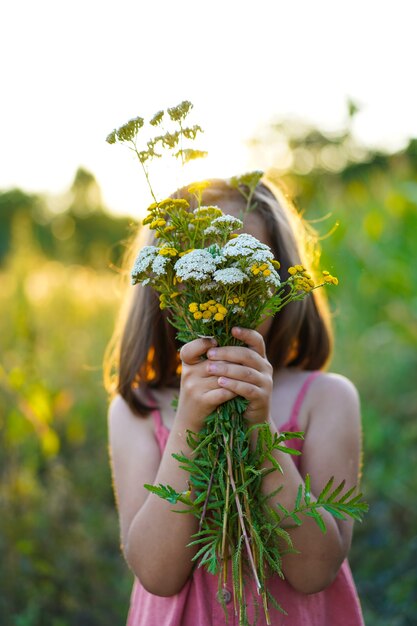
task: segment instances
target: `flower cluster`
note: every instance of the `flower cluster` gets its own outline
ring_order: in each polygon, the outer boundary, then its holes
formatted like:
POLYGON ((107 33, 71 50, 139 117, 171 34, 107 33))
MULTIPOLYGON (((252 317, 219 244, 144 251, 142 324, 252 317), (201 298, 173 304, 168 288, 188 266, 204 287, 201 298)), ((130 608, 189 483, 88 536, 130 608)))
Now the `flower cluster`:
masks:
POLYGON ((247 274, 237 267, 227 267, 223 269, 219 269, 214 272, 213 277, 214 282, 224 285, 239 285, 249 280, 247 274))
POLYGON ((297 264, 299 265, 292 266, 288 268, 288 273, 292 278, 294 286, 297 291, 303 291, 307 293, 313 289, 315 285, 314 281, 311 275, 303 265, 297 264))
POLYGON ((216 259, 207 249, 195 249, 186 254, 175 263, 176 277, 182 281, 192 280, 198 282, 203 282, 207 280, 210 280, 217 266, 216 259))
POLYGON ((188 310, 192 313, 195 320, 202 320, 203 322, 207 322, 213 318, 214 321, 219 322, 223 321, 227 313, 227 309, 221 302, 217 302, 212 299, 204 303, 200 303, 194 302, 190 303, 188 310))
POLYGON ((321 286, 325 284, 329 284, 338 285, 338 279, 330 274, 327 270, 322 270, 322 281, 320 284, 316 284, 312 276, 303 265, 299 264, 288 268, 288 273, 293 283, 294 287, 298 292, 309 293, 318 286, 321 286))
POLYGON ((134 263, 131 273, 132 283, 133 285, 139 282, 144 282, 147 273, 152 267, 153 263, 155 259, 158 255, 158 249, 154 246, 144 246, 141 250, 134 263))
MULTIPOLYGON (((235 325, 255 328, 268 316, 273 314, 290 302, 304 297, 314 289, 325 284, 337 284, 337 279, 324 270, 322 280, 316 283, 303 265, 288 268, 288 279, 282 282, 279 273, 280 265, 267 245, 249 234, 234 232, 242 227, 242 221, 236 217, 224 214, 219 207, 201 205, 201 201, 193 212, 185 199, 168 199, 150 205, 147 216, 142 222, 155 232, 156 245, 144 247, 139 253, 132 270, 132 282, 151 286, 160 293, 160 308, 171 310, 173 324, 179 331, 178 335, 181 340, 188 341, 200 335, 214 334, 221 345, 231 341, 230 329, 235 325)), ((197 195, 200 189, 192 188, 197 195)))
POLYGON ((204 233, 206 235, 222 235, 226 236, 231 234, 234 231, 239 229, 243 227, 243 222, 239 219, 229 215, 222 215, 219 217, 214 219, 211 223, 211 225, 205 228, 204 233))
POLYGON ((338 278, 334 276, 331 275, 327 270, 323 270, 322 272, 323 278, 324 283, 329 284, 338 285, 338 278))
POLYGON ((232 238, 225 246, 223 252, 225 257, 239 257, 247 255, 253 256, 257 253, 257 260, 261 260, 259 257, 262 257, 262 260, 267 260, 273 259, 273 254, 270 249, 266 244, 262 243, 250 234, 245 233, 239 234, 236 238, 232 238))

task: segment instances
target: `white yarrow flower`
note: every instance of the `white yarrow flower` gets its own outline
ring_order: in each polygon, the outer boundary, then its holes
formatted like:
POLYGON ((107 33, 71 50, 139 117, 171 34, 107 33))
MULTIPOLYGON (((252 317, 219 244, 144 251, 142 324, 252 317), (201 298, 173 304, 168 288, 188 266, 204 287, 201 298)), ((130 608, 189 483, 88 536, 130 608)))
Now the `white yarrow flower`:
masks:
POLYGON ((263 263, 273 259, 275 257, 270 249, 258 249, 252 254, 251 255, 250 260, 256 262, 263 263))
POLYGON ((152 264, 152 269, 154 273, 158 276, 160 276, 166 274, 166 267, 169 262, 169 257, 158 254, 158 255, 155 259, 152 264))
POLYGON ((223 233, 228 231, 231 232, 238 229, 242 228, 243 224, 241 220, 230 215, 223 215, 211 221, 211 225, 204 230, 204 234, 207 235, 213 234, 215 235, 223 233))
POLYGON ((131 273, 132 281, 135 285, 135 280, 144 272, 148 271, 158 253, 158 249, 154 246, 144 246, 139 253, 134 263, 131 273))
POLYGON ((201 291, 209 291, 218 290, 219 288, 219 284, 215 282, 210 280, 209 282, 205 282, 200 285, 199 287, 201 291))
POLYGON ((261 242, 253 236, 246 233, 237 235, 237 237, 227 242, 223 249, 223 254, 225 257, 248 256, 248 255, 252 256, 256 251, 270 251, 269 247, 261 242))
POLYGON ((265 282, 269 283, 275 287, 279 287, 281 283, 280 277, 278 273, 271 264, 268 263, 269 269, 271 273, 268 276, 264 277, 265 282))
POLYGON ((248 280, 248 276, 243 272, 239 269, 235 267, 228 267, 230 268, 219 269, 215 271, 213 275, 213 279, 216 283, 220 283, 226 285, 231 285, 241 284, 248 280))
POLYGON ((174 268, 178 277, 183 280, 193 279, 199 281, 204 281, 210 278, 211 279, 212 274, 216 269, 216 262, 212 255, 205 249, 197 249, 188 253, 176 261, 174 268))

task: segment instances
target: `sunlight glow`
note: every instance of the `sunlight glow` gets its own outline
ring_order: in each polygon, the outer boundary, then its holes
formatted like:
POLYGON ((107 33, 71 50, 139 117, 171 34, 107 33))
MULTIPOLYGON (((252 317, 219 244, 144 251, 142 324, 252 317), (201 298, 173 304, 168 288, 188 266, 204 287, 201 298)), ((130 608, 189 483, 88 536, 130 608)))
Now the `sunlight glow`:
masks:
MULTIPOLYGON (((179 6, 166 0, 153 4, 122 0, 118 3, 73 1, 70 5, 59 5, 51 0, 40 0, 36 3, 18 0, 0 9, 0 17, 5 25, 0 43, 0 57, 10 59, 2 68, 3 97, 1 102, 0 189, 17 186, 36 192, 63 193, 70 185, 77 167, 83 166, 97 176, 105 202, 112 211, 136 215, 147 193, 137 167, 104 143, 109 130, 137 115, 147 115, 188 98, 194 103, 196 120, 205 130, 203 141, 210 153, 209 159, 190 168, 190 179, 230 175, 258 166, 246 144, 268 122, 290 116, 297 120, 305 119, 328 130, 342 128, 346 122, 346 100, 351 96, 361 107, 352 130, 365 143, 399 147, 408 136, 417 135, 416 92, 410 76, 414 76, 414 20, 405 18, 411 9, 406 0, 398 0, 395 13, 402 18, 400 27, 393 28, 391 7, 378 5, 378 29, 374 29, 375 6, 352 0, 343 14, 343 30, 340 23, 340 5, 326 0, 282 4, 261 0, 255 6, 247 0, 226 2, 213 0, 202 21, 198 2, 183 0, 179 6)), ((164 194, 175 186, 174 175, 164 174, 164 194)), ((259 155, 263 164, 272 155, 259 155)), ((300 158, 301 168, 310 166, 300 158)))

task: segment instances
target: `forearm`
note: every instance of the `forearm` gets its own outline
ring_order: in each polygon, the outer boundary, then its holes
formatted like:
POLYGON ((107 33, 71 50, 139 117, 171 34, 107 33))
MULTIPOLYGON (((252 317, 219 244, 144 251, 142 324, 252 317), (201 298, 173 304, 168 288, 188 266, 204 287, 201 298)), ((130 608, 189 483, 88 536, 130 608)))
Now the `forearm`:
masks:
MULTIPOLYGON (((135 574, 149 591, 158 595, 172 595, 180 591, 191 572, 192 560, 195 550, 187 547, 192 535, 197 531, 198 521, 192 514, 176 514, 173 509, 180 510, 185 507, 180 503, 173 505, 153 494, 149 494, 144 504, 133 520, 129 530, 126 551, 126 559, 135 574)), ((179 492, 187 490, 188 473, 179 468, 178 461, 172 457, 173 452, 187 455, 192 452, 186 442, 185 429, 179 424, 174 424, 167 443, 154 484, 168 484, 179 492)))
MULTIPOLYGON (((316 523, 311 517, 302 514, 298 515, 302 520, 301 526, 292 527, 294 522, 290 519, 285 521, 283 526, 289 533, 294 547, 300 554, 286 554, 283 559, 283 572, 289 583, 297 590, 306 593, 311 593, 321 590, 330 584, 334 578, 347 552, 346 542, 334 517, 321 508, 320 512, 326 527, 326 534, 322 532, 316 523)), ((289 454, 275 450, 274 456, 284 470, 282 474, 278 471, 271 472, 264 478, 262 487, 265 494, 271 493, 281 487, 280 491, 268 501, 273 508, 279 503, 289 511, 293 510, 300 484, 304 488, 304 481, 289 454)), ((269 469, 272 465, 267 461, 264 466, 269 469)), ((271 431, 276 431, 274 425, 270 424, 271 431)), ((311 497, 312 503, 316 500, 312 492, 311 497)), ((287 545, 282 545, 283 550, 287 549, 287 545)))

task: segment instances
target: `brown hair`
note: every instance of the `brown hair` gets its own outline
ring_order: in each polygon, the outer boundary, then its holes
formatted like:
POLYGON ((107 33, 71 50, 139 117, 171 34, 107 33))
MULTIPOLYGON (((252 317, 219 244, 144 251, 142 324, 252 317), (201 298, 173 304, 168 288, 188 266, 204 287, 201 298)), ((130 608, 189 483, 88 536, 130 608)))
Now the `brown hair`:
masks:
MULTIPOLYGON (((166 310, 160 311, 158 297, 154 290, 140 285, 128 287, 130 293, 122 308, 116 328, 107 350, 105 368, 106 387, 110 393, 119 393, 126 401, 134 412, 140 414, 146 413, 152 405, 146 395, 147 388, 179 385, 179 343, 175 337, 175 329, 168 323, 166 310)), ((285 366, 311 370, 324 368, 330 357, 332 348, 332 336, 329 311, 323 290, 318 289, 301 301, 292 302, 275 315, 265 340, 268 358, 274 369, 285 366)), ((263 220, 270 239, 270 245, 275 257, 281 264, 281 280, 288 278, 287 267, 300 263, 312 270, 311 264, 318 260, 317 246, 313 246, 315 232, 306 225, 281 188, 269 182, 259 183, 252 198, 254 207, 251 211, 263 220)), ((223 202, 236 202, 237 206, 242 206, 242 194, 226 180, 214 179, 203 193, 202 204, 216 204, 221 207, 223 202)), ((125 263, 127 274, 133 264, 133 257, 143 243, 143 232, 139 232, 126 258, 125 263)), ((177 198, 187 198, 192 209, 196 207, 196 200, 184 187, 172 195, 177 198)))

